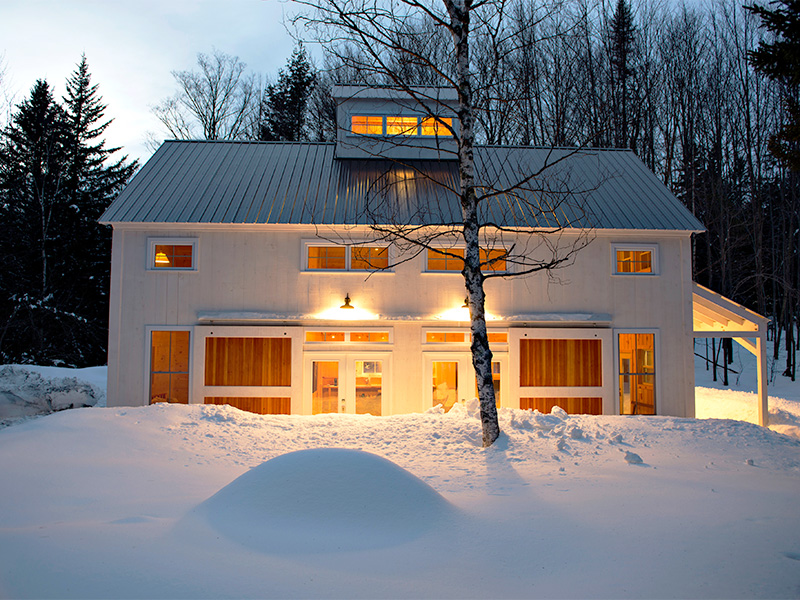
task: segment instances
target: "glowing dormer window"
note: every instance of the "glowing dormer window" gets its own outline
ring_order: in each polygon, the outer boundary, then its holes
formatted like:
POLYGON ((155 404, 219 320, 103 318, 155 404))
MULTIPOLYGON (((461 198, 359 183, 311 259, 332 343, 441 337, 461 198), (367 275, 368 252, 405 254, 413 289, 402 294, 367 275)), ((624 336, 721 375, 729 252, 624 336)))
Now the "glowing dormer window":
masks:
POLYGON ((411 136, 418 135, 418 117, 398 116, 386 116, 386 131, 387 135, 409 135, 411 136))
POLYGON ((445 118, 439 117, 435 118, 429 117, 421 120, 420 129, 420 136, 430 136, 449 137, 451 136, 452 122, 452 118, 445 118))
POLYGON ((382 135, 391 136, 452 137, 453 118, 440 117, 392 116, 381 116, 351 115, 351 133, 359 135, 381 136, 382 135))
POLYGON ((351 117, 351 129, 353 133, 364 135, 382 135, 383 131, 383 117, 379 116, 363 116, 355 115, 351 117))

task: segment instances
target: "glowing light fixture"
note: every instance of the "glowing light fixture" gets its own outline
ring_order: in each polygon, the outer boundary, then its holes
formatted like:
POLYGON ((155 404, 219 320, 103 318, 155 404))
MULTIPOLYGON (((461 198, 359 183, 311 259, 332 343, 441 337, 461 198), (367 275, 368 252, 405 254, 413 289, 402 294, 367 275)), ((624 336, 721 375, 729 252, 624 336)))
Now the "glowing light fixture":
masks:
POLYGON ((157 252, 155 256, 155 264, 161 266, 170 266, 170 260, 164 252, 157 252))
POLYGON ((345 299, 345 303, 339 308, 344 309, 354 309, 355 307, 351 305, 351 300, 349 297, 349 293, 347 293, 345 299))

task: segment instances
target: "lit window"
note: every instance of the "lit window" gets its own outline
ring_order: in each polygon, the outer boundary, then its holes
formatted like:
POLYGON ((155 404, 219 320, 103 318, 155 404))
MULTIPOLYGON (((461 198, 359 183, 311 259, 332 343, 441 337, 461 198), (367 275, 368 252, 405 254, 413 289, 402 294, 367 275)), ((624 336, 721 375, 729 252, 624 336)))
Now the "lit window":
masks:
POLYGON ((491 343, 508 343, 508 333, 487 332, 488 341, 491 343))
POLYGON ((441 271, 460 272, 463 268, 464 248, 452 248, 440 251, 428 249, 427 254, 427 271, 441 271))
POLYGON ((151 331, 150 372, 150 403, 163 402, 189 404, 189 331, 151 331))
POLYGON ((418 135, 418 121, 417 117, 397 116, 386 116, 386 131, 387 135, 418 135))
POLYGON ((350 268, 353 270, 361 270, 384 269, 388 268, 389 262, 388 251, 388 247, 377 247, 351 246, 351 261, 350 268))
POLYGON ((344 270, 346 267, 346 246, 308 246, 308 269, 335 270, 344 270))
POLYGON ((350 342, 380 343, 389 341, 389 332, 350 332, 350 342))
POLYGON ((154 257, 152 267, 158 269, 193 269, 193 264, 192 260, 193 254, 193 245, 163 244, 155 244, 154 253, 154 257))
POLYGON ((465 333, 461 332, 426 332, 426 342, 431 343, 463 343, 467 338, 465 333))
POLYGON ((345 342, 345 332, 332 332, 314 331, 310 331, 306 333, 306 342, 345 342))
MULTIPOLYGON (((428 249, 427 258, 427 271, 455 271, 460 272, 463 268, 464 248, 452 248, 445 250, 439 251, 428 249)), ((507 253, 504 249, 492 249, 490 250, 480 249, 480 259, 483 271, 489 271, 502 272, 506 271, 506 262, 505 257, 507 253)))
POLYGON ((655 334, 623 333, 618 337, 619 347, 619 385, 620 413, 628 415, 642 414, 655 415, 655 334))
POLYGON ((646 247, 624 246, 613 246, 614 258, 615 262, 614 269, 615 274, 636 275, 652 275, 657 274, 657 256, 655 247, 646 247))
POLYGON ((420 126, 420 135, 425 136, 452 136, 451 130, 448 127, 452 128, 452 118, 436 117, 438 118, 429 117, 422 119, 420 126))
POLYGON ((507 252, 503 249, 492 249, 488 250, 480 249, 480 259, 483 271, 506 272, 506 260, 507 252))
POLYGON ((351 118, 351 129, 352 133, 366 135, 383 135, 383 117, 379 116, 373 116, 353 115, 351 118))

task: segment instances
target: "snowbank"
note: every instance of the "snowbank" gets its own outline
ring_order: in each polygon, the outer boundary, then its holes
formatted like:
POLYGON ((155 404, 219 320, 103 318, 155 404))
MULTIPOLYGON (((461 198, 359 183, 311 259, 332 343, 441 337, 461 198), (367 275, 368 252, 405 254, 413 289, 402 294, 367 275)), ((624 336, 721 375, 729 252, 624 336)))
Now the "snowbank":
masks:
POLYGON ((96 406, 105 402, 105 383, 102 387, 93 384, 81 378, 64 376, 68 369, 54 368, 48 373, 46 367, 34 367, 14 365, 0 366, 0 426, 7 425, 18 420, 37 415, 73 408, 96 406))

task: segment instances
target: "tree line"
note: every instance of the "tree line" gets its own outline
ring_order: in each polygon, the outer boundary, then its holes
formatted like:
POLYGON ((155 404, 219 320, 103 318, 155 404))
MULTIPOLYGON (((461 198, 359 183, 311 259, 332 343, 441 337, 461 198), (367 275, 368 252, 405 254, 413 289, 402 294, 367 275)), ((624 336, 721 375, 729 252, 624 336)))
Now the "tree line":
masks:
POLYGON ((106 147, 103 135, 110 122, 104 118, 106 107, 93 84, 85 55, 66 81, 66 95, 58 101, 46 80, 37 80, 29 95, 14 108, 0 137, 0 361, 50 365, 81 366, 104 364, 106 360, 111 229, 96 222, 111 200, 118 195, 138 166, 135 161, 112 157, 119 149, 106 147))
MULTIPOLYGON (((642 0, 519 0, 500 3, 504 12, 491 28, 477 29, 472 42, 474 126, 477 143, 631 148, 708 228, 693 243, 695 280, 776 320, 776 347, 782 338, 793 348, 799 301, 798 218, 797 141, 798 59, 782 70, 757 53, 782 40, 796 43, 798 0, 780 0, 772 12, 723 0, 702 7, 642 0)), ((104 148, 104 107, 83 58, 68 82, 66 95, 59 103, 46 81, 37 82, 28 98, 14 109, 0 144, 0 248, 5 261, 0 277, 0 361, 95 363, 104 361, 109 232, 95 221, 134 172, 138 164, 110 158, 118 149, 104 148)), ((284 140, 333 140, 336 114, 329 90, 334 83, 391 84, 392 73, 418 85, 437 85, 453 68, 453 46, 440 27, 421 14, 410 14, 396 34, 396 48, 387 50, 385 69, 355 68, 360 48, 347 38, 326 46, 319 66, 299 44, 274 82, 266 86, 236 57, 217 51, 199 55, 196 70, 173 71, 177 91, 152 108, 170 136, 181 138, 284 140)), ((783 52, 776 63, 787 63, 783 52)))

